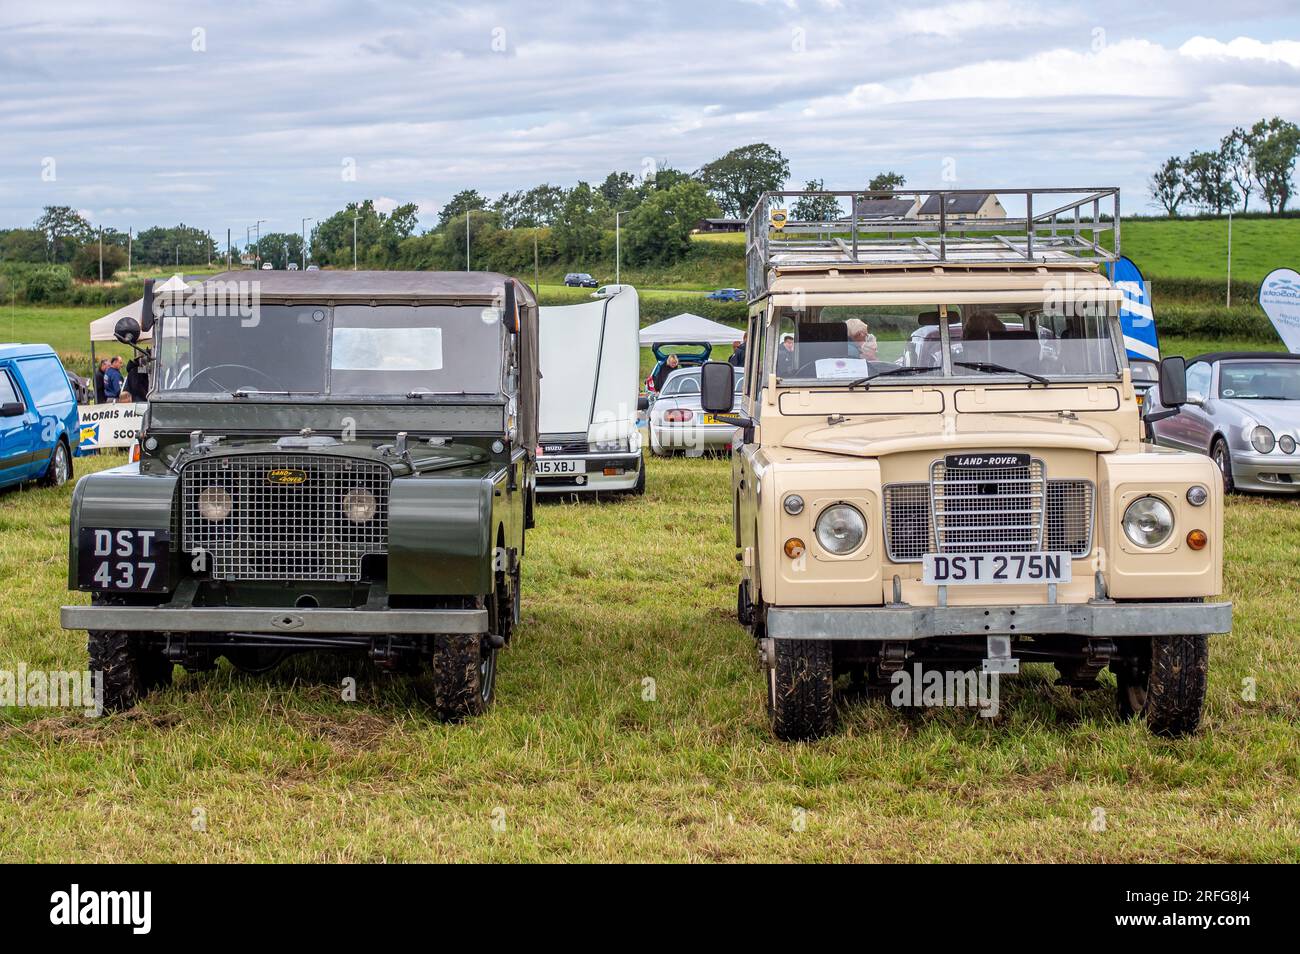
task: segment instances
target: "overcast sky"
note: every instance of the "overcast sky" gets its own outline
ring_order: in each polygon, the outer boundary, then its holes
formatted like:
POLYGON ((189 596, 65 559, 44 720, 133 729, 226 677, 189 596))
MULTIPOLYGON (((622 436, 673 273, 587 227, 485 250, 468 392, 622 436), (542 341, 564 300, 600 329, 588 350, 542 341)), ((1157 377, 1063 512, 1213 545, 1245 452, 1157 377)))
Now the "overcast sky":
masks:
POLYGON ((1163 157, 1215 144, 1232 126, 1275 114, 1300 122, 1300 7, 1293 2, 1034 2, 1027 0, 867 3, 844 0, 505 3, 228 0, 211 3, 0 0, 0 226, 30 225, 45 204, 72 204, 93 222, 121 229, 184 223, 243 238, 246 226, 266 218, 262 231, 298 231, 302 216, 322 217, 356 199, 420 203, 424 226, 453 192, 471 186, 490 196, 544 182, 565 186, 662 161, 691 170, 738 145, 766 140, 790 158, 793 185, 821 177, 829 188, 860 188, 875 171, 897 170, 915 187, 942 186, 947 168, 961 187, 1024 185, 1122 186, 1127 212, 1151 211, 1145 179, 1163 157))

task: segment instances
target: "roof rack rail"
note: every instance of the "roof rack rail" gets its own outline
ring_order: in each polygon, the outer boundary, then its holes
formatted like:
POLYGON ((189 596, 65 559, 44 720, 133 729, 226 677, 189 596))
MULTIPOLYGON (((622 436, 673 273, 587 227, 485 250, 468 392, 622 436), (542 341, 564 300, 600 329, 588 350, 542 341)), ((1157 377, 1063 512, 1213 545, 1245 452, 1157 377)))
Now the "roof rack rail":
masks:
POLYGON ((1079 266, 1113 261, 1120 256, 1120 195, 1118 187, 1061 188, 817 191, 776 191, 763 194, 746 221, 746 267, 749 300, 763 297, 777 271, 844 271, 953 265, 963 267, 1032 265, 1079 266), (1002 203, 1003 197, 1023 200, 1024 215, 1010 217, 1002 203), (1113 233, 1111 242, 1103 244, 1104 233, 1113 233), (1102 213, 1102 202, 1108 202, 1109 214, 1102 213))

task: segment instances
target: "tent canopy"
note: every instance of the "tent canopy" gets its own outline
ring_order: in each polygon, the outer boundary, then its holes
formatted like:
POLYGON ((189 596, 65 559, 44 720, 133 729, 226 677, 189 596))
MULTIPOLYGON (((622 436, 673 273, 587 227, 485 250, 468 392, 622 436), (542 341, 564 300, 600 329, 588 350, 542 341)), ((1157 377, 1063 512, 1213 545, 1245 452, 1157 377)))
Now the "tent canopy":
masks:
MULTIPOLYGON (((129 304, 125 305, 102 317, 90 322, 90 338, 91 342, 106 341, 115 341, 114 330, 116 323, 125 316, 140 319, 143 299, 139 299, 129 304)), ((181 275, 173 275, 164 282, 155 284, 155 294, 165 291, 184 289, 187 285, 181 275)), ((140 341, 146 341, 152 338, 151 332, 141 332, 140 341)))
POLYGON ((740 339, 742 335, 741 330, 689 313, 682 313, 641 329, 639 336, 641 346, 646 347, 658 343, 706 343, 712 345, 728 345, 740 339))

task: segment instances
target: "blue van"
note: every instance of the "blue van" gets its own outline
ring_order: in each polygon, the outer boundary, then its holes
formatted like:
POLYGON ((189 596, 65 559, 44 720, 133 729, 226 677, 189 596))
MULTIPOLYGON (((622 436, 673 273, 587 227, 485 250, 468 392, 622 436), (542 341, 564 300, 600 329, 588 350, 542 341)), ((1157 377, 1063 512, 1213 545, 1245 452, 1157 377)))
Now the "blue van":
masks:
POLYGON ((47 345, 0 344, 0 488, 39 478, 45 486, 61 486, 72 476, 72 458, 78 430, 78 406, 65 370, 53 349, 47 345))

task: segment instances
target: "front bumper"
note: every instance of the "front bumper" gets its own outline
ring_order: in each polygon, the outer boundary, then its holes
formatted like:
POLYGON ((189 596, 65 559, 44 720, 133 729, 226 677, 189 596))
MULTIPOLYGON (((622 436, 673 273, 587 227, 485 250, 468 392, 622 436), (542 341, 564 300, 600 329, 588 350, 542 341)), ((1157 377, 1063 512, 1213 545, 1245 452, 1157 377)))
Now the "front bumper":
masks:
POLYGON ((1264 456, 1256 453, 1245 454, 1234 452, 1232 458, 1233 481, 1238 489, 1274 493, 1300 493, 1300 453, 1288 455, 1275 451, 1264 456))
POLYGON ((982 639, 990 635, 1069 635, 1087 638, 1120 638, 1159 635, 1206 635, 1230 632, 1232 619, 1232 603, 1123 603, 1097 601, 1081 604, 1036 604, 1012 606, 932 606, 888 605, 880 607, 772 607, 767 610, 766 630, 773 639, 795 639, 870 641, 907 641, 939 637, 972 637, 982 639))
POLYGON ((555 460, 579 460, 585 462, 586 470, 582 474, 538 475, 536 479, 536 489, 539 494, 554 493, 573 493, 630 490, 636 486, 643 461, 640 451, 635 453, 613 454, 563 454, 547 455, 542 459, 555 460), (610 475, 603 472, 608 468, 619 472, 610 475))
POLYGON ((486 609, 387 609, 216 607, 140 607, 93 605, 74 605, 61 607, 61 625, 64 629, 113 631, 236 633, 292 635, 307 634, 330 635, 386 635, 479 634, 488 632, 488 615, 486 609))

